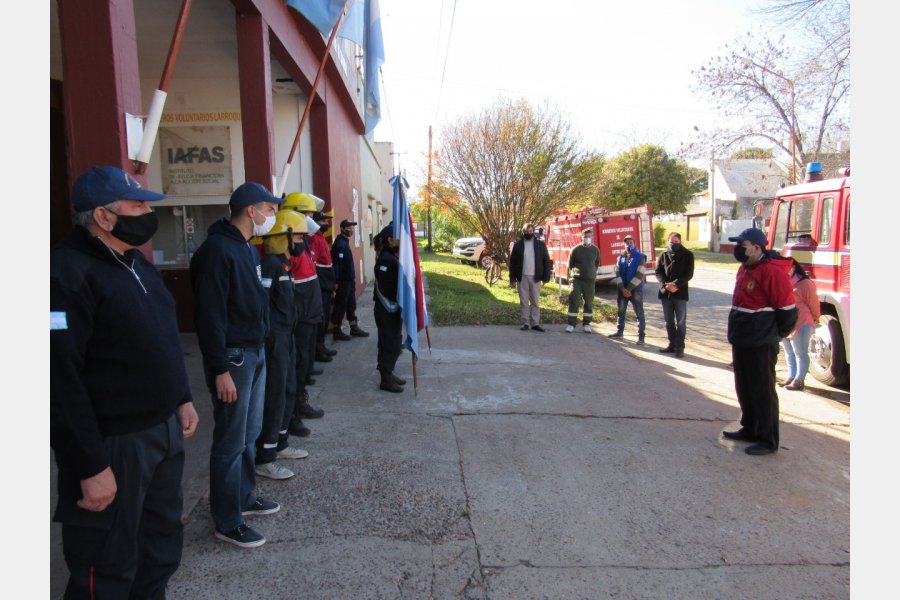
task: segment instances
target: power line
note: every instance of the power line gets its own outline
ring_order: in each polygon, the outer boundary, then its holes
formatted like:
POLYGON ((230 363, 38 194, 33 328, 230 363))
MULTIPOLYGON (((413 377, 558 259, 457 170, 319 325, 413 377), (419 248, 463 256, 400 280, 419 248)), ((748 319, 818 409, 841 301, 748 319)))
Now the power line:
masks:
POLYGON ((457 4, 457 0, 454 0, 453 8, 448 36, 447 48, 445 53, 445 57, 439 89, 434 121, 436 122, 438 117, 441 100, 442 90, 444 82, 449 54, 452 41, 452 35, 455 18, 455 13, 457 4))

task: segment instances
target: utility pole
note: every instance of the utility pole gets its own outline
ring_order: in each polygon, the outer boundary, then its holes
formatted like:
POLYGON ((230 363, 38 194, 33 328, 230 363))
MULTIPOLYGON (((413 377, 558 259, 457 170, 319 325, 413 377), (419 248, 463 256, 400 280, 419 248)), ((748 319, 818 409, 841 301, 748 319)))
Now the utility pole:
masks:
POLYGON ((431 215, 433 197, 431 188, 432 178, 432 127, 429 125, 428 134, 428 167, 427 190, 427 245, 426 247, 427 251, 432 252, 432 213, 431 215))

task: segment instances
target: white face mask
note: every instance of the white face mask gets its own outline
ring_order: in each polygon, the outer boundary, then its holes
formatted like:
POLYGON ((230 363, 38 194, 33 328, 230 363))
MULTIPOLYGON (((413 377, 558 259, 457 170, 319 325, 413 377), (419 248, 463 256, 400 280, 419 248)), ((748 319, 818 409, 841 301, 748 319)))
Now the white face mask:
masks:
POLYGON ((265 217, 263 224, 257 224, 255 220, 253 220, 253 234, 256 236, 261 236, 266 234, 274 227, 276 219, 275 215, 271 215, 265 217))
POLYGON ((582 239, 585 246, 590 246, 592 243, 592 237, 586 237, 582 239))
POLYGON ((306 216, 305 218, 308 230, 307 232, 309 235, 313 235, 319 231, 320 227, 310 216, 306 216))

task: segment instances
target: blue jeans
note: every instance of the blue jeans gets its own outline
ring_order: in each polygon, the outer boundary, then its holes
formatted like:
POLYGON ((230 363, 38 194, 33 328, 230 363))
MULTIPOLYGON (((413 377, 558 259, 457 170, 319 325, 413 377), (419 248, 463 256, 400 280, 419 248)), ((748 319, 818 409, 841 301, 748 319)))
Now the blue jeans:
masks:
POLYGON ((780 341, 785 353, 789 374, 789 379, 803 382, 808 371, 810 361, 809 360, 808 346, 814 329, 813 325, 803 325, 793 337, 780 341))
POLYGON ((686 326, 687 300, 669 298, 661 299, 669 344, 673 349, 684 349, 685 344, 686 326))
POLYGON ((266 373, 265 352, 263 348, 228 348, 229 370, 237 391, 237 400, 232 403, 224 403, 216 397, 215 376, 206 370, 207 384, 211 393, 214 411, 213 439, 210 454, 210 508, 216 529, 223 532, 231 531, 244 522, 242 511, 256 501, 255 490, 255 443, 262 429, 266 373))
POLYGON ((620 290, 617 297, 618 312, 617 331, 620 333, 624 332, 626 311, 629 302, 632 304, 638 324, 638 335, 641 340, 645 334, 645 320, 642 295, 642 290, 632 290, 632 297, 625 297, 620 290))

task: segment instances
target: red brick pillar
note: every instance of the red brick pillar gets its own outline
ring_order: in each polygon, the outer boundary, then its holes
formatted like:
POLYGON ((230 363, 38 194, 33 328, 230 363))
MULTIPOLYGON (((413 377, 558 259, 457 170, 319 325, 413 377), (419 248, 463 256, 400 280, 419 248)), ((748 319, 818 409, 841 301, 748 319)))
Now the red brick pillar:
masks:
POLYGON ((275 172, 271 74, 269 29, 261 15, 237 13, 237 39, 240 95, 245 173, 246 181, 254 181, 263 185, 274 193, 272 176, 275 172))

